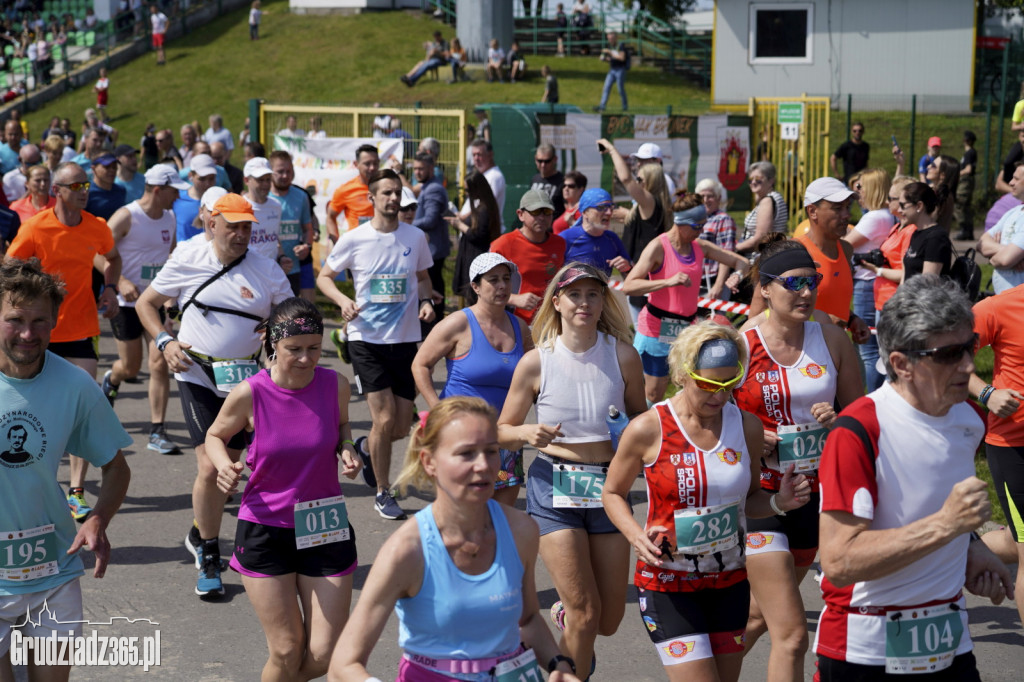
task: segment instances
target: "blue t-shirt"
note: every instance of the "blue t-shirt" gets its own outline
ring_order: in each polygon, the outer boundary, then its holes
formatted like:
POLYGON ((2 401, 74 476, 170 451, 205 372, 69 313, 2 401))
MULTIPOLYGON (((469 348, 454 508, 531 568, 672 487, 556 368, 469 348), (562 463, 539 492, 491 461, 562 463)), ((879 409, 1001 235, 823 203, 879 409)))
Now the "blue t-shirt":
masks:
MULTIPOLYGON (((27 531, 54 524, 56 574, 22 581, 0 578, 0 595, 35 593, 55 588, 83 574, 84 568, 80 556, 65 554, 79 529, 69 513, 64 492, 57 479, 58 468, 64 452, 69 450, 98 468, 109 463, 120 449, 130 446, 132 442, 96 383, 90 376, 59 356, 46 351, 42 372, 30 379, 15 379, 0 373, 0 530, 5 538, 10 531, 27 531)), ((0 553, 0 568, 7 568, 5 553, 0 553)), ((38 534, 32 542, 33 549, 43 536, 38 534)), ((20 556, 16 547, 13 556, 20 556)))
POLYGON ((4 174, 16 168, 20 165, 20 159, 18 153, 12 150, 5 142, 0 145, 0 174, 4 174))
POLYGON ((291 258, 293 262, 292 268, 286 274, 297 274, 300 270, 299 260, 294 254, 294 248, 304 240, 303 226, 311 221, 308 194, 298 187, 290 186, 287 193, 283 196, 279 195, 272 191, 270 196, 276 199, 282 206, 281 226, 278 239, 283 253, 291 258))
POLYGON ((88 202, 85 210, 90 213, 105 220, 109 220, 116 211, 127 204, 125 188, 115 183, 108 191, 93 183, 89 191, 88 202))
POLYGON ((145 188, 145 178, 143 174, 136 172, 131 181, 125 181, 119 176, 115 179, 115 183, 120 186, 125 188, 126 192, 126 204, 141 199, 144 194, 145 188))
POLYGON ((935 157, 930 156, 929 154, 925 154, 920 158, 919 163, 919 174, 926 174, 928 166, 934 161, 935 157))
POLYGON ((200 200, 191 198, 187 191, 181 191, 178 198, 174 203, 172 208, 176 222, 176 242, 179 244, 202 232, 202 227, 193 227, 193 222, 197 216, 200 208, 200 200))
POLYGON ((629 255, 618 235, 610 230, 605 230, 601 235, 595 236, 588 234, 581 225, 564 231, 560 235, 566 242, 565 263, 576 261, 591 265, 607 275, 611 274, 612 268, 607 262, 619 256, 629 260, 629 255))

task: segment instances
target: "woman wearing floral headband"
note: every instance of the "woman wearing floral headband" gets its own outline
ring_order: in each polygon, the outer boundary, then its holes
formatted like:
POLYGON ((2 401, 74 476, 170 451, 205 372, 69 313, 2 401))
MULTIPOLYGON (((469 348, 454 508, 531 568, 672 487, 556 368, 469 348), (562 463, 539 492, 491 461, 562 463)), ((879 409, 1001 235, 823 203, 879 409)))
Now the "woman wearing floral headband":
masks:
POLYGON ((500 446, 516 450, 527 443, 540 451, 530 467, 527 482, 527 512, 540 524, 540 552, 560 598, 552 608, 552 617, 563 632, 561 650, 574 659, 583 678, 590 674, 596 635, 610 636, 616 631, 624 613, 628 578, 630 545, 606 516, 600 497, 606 470, 615 453, 606 421, 610 406, 631 418, 645 409, 641 362, 630 342, 629 319, 607 286, 605 277, 593 267, 576 262, 563 267, 550 282, 532 328, 536 348, 526 353, 518 365, 499 420, 500 446), (524 424, 529 409, 536 402, 537 424, 524 424))
POLYGON ((352 442, 348 413, 350 390, 347 379, 329 369, 317 367, 323 339, 323 321, 317 306, 300 298, 289 298, 277 305, 266 322, 265 348, 274 365, 239 383, 228 396, 206 438, 207 453, 218 472, 217 483, 223 493, 235 493, 244 465, 229 459, 225 444, 243 429, 252 434, 246 461, 251 473, 241 499, 231 568, 239 573, 267 638, 269 657, 263 671, 263 679, 311 679, 325 674, 332 650, 347 619, 352 595, 352 574, 357 565, 355 541, 339 483, 339 457, 342 474, 352 479, 361 467, 352 442))

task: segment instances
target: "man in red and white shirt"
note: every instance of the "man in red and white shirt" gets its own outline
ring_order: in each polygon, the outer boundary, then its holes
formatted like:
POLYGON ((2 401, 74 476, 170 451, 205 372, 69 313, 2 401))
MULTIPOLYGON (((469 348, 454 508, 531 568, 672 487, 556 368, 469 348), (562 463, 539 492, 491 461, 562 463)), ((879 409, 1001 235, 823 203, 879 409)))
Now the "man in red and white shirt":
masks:
POLYGON ((915 675, 914 680, 980 680, 972 650, 963 587, 992 598, 997 604, 1014 590, 1008 570, 979 542, 972 542, 969 534, 992 516, 985 483, 975 476, 973 457, 984 434, 984 422, 974 406, 966 402, 975 341, 970 303, 955 284, 929 274, 907 281, 883 308, 877 334, 889 381, 879 389, 843 410, 826 443, 819 471, 821 483, 820 554, 823 571, 822 588, 826 606, 821 615, 815 643, 821 681, 889 679, 888 675, 915 675), (1002 583, 978 579, 987 570, 997 572, 1002 583))

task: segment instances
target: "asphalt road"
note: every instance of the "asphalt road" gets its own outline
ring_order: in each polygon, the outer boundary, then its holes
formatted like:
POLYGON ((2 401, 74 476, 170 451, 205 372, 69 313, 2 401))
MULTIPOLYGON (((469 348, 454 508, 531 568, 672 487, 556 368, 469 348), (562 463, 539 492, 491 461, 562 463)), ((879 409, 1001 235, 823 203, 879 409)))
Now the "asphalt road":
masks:
MULTIPOLYGON (((113 548, 112 563, 104 579, 82 578, 86 619, 112 625, 86 625, 84 634, 154 638, 159 631, 159 665, 145 672, 140 668, 80 667, 73 672, 73 680, 150 679, 201 681, 258 679, 266 656, 265 638, 237 574, 225 572, 226 596, 218 602, 202 602, 193 592, 197 571, 182 544, 192 520, 191 489, 195 471, 194 453, 165 457, 145 449, 149 422, 145 384, 123 384, 115 409, 135 442, 127 455, 132 471, 132 483, 124 505, 108 531, 113 548)), ((971 631, 984 681, 1020 682, 1024 666, 1024 632, 1013 603, 996 606, 969 596, 971 631)), ((640 618, 633 589, 619 633, 597 642, 598 664, 594 680, 661 680, 665 677, 640 618)), ((398 524, 381 519, 372 508, 372 491, 362 483, 343 483, 350 517, 357 534, 360 565, 355 574, 356 600, 377 550, 398 524)), ((371 658, 370 671, 383 679, 394 679, 400 654, 397 644, 397 620, 391 618, 371 658)), ((763 680, 769 643, 765 637, 746 660, 741 680, 763 680)), ((821 602, 816 584, 809 576, 802 586, 812 638, 821 602)), ((171 437, 184 443, 186 435, 174 382, 167 423, 171 437)), ((356 396, 350 409, 355 435, 366 432, 370 425, 366 400, 356 396)), ((558 598, 542 563, 538 561, 537 580, 543 612, 558 598)), ((229 505, 221 531, 221 546, 227 552, 234 534, 236 505, 229 505)), ((115 358, 113 339, 106 332, 101 341, 101 374, 115 358)), ((351 377, 351 366, 341 364, 327 340, 322 363, 351 377)), ((430 500, 414 498, 401 501, 409 512, 423 508, 430 500)), ((640 519, 645 513, 641 484, 638 480, 635 512, 640 519)), ((87 496, 94 501, 98 476, 92 471, 87 486, 87 496)), ((395 446, 394 474, 405 446, 404 441, 395 446)), ((807 680, 813 671, 813 655, 807 654, 807 680)), ((67 482, 66 464, 59 471, 62 488, 67 482)), ((526 500, 521 492, 518 504, 523 509, 526 500)))

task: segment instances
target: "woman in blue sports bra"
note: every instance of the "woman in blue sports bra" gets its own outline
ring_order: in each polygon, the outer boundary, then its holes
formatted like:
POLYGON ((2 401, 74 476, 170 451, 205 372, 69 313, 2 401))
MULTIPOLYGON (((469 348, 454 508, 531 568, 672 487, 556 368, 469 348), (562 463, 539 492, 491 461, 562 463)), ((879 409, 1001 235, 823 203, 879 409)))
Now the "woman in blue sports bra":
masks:
MULTIPOLYGON (((497 253, 484 253, 474 259, 469 269, 471 306, 447 317, 434 328, 423 342, 412 364, 412 370, 418 389, 432 409, 442 398, 460 395, 482 398, 498 411, 502 409, 516 366, 524 353, 534 346, 524 322, 506 309, 510 295, 518 293, 521 280, 517 266, 497 253), (433 369, 442 357, 446 359, 447 375, 446 383, 439 396, 435 390, 432 375, 433 369)), ((495 484, 495 499, 501 503, 513 505, 524 480, 522 448, 515 450, 501 449, 501 464, 495 484)))
POLYGON ((328 681, 380 682, 365 667, 393 609, 399 616, 399 645, 404 649, 396 682, 424 682, 544 679, 540 667, 550 671, 549 682, 578 682, 572 661, 561 654, 540 614, 533 571, 540 541, 537 525, 524 513, 493 501, 493 482, 500 464, 495 410, 480 398, 454 397, 438 402, 414 430, 397 486, 404 492, 410 485, 420 490, 437 489, 435 501, 399 528, 380 549, 350 620, 335 649, 328 675, 328 681))

